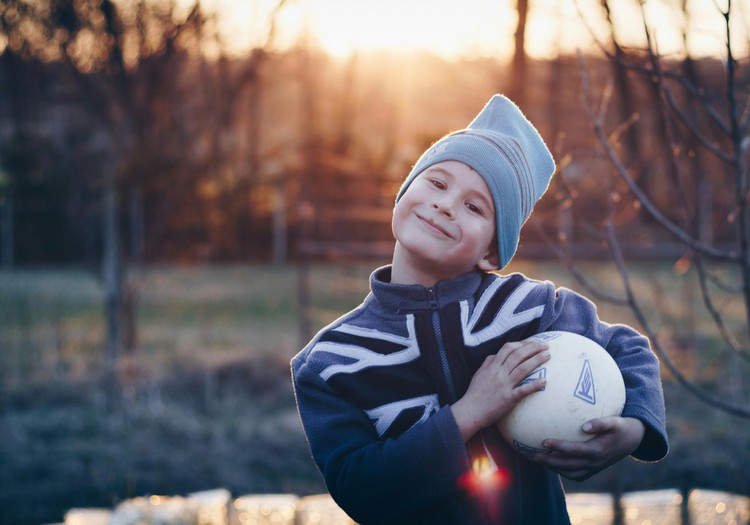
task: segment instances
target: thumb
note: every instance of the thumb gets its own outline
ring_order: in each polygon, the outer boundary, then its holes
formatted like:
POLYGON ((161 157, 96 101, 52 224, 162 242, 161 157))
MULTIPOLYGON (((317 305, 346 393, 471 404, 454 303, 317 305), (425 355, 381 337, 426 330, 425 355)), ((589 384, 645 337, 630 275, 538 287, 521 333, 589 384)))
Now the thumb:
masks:
POLYGON ((599 434, 611 431, 615 427, 617 420, 617 416, 609 416, 607 417, 597 418, 589 420, 582 425, 583 432, 590 434, 599 434))

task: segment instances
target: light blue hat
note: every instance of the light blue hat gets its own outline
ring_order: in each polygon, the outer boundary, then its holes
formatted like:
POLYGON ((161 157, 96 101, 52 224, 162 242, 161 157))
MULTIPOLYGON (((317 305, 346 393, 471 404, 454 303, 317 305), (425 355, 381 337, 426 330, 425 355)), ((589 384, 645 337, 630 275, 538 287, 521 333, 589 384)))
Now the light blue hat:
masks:
POLYGON ((437 163, 450 160, 463 162, 480 174, 489 187, 495 206, 500 270, 508 264, 516 252, 522 226, 528 218, 534 206, 544 193, 555 170, 555 164, 551 154, 539 133, 515 104, 503 95, 494 95, 467 128, 447 135, 436 142, 420 157, 403 183, 396 197, 397 202, 415 178, 424 170, 437 163))

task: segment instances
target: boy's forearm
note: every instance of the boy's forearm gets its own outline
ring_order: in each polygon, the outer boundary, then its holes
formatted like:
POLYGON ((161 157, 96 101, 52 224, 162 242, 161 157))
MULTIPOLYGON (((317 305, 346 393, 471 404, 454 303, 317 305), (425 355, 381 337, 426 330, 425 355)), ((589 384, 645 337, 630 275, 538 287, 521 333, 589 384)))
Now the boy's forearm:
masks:
POLYGON ((481 422, 475 417, 471 404, 462 398, 450 407, 462 438, 465 443, 479 431, 483 426, 481 422))

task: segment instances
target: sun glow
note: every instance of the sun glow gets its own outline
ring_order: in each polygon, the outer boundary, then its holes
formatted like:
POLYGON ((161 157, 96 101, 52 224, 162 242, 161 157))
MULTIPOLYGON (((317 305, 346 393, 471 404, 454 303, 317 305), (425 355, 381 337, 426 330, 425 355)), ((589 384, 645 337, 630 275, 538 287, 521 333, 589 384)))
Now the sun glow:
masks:
MULTIPOLYGON (((517 17, 516 0, 287 0, 276 16, 273 46, 285 49, 304 38, 334 56, 343 57, 362 51, 410 52, 426 51, 449 58, 465 56, 489 56, 507 60, 513 52, 517 17)), ((596 40, 609 45, 610 37, 600 0, 530 0, 524 51, 533 58, 548 58, 594 48, 596 40)), ((688 29, 687 44, 692 55, 726 55, 725 35, 718 4, 711 0, 687 0, 688 18, 667 0, 648 0, 643 5, 648 25, 658 41, 660 51, 665 54, 681 53, 684 47, 682 28, 688 29)), ((240 52, 268 42, 270 16, 281 0, 204 0, 201 4, 217 13, 224 41, 230 50, 240 52)), ((630 2, 611 2, 615 33, 622 44, 641 47, 645 46, 645 34, 639 3, 634 0, 630 2)), ((749 0, 733 3, 732 26, 737 55, 747 55, 749 0)))
POLYGON ((504 1, 487 2, 471 1, 461 2, 445 0, 380 0, 376 2, 363 0, 317 0, 306 2, 311 24, 317 39, 323 48, 336 55, 343 56, 360 50, 429 51, 445 56, 455 56, 465 53, 496 55, 513 47, 511 37, 516 15, 504 1))

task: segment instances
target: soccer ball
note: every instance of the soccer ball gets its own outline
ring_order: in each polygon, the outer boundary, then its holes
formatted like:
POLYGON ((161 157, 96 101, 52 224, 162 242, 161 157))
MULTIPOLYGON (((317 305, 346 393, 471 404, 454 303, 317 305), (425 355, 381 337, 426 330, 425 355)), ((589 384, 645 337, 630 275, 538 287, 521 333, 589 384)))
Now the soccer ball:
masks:
POLYGON ((546 341, 549 345, 550 359, 526 377, 521 384, 545 377, 547 382, 543 389, 522 399, 507 416, 497 424, 502 436, 519 451, 526 454, 551 452, 541 446, 547 437, 571 441, 584 441, 593 437, 580 429, 586 421, 596 418, 620 415, 625 404, 625 390, 622 375, 614 360, 606 350, 590 339, 570 332, 552 331, 538 334, 530 339, 546 341))

